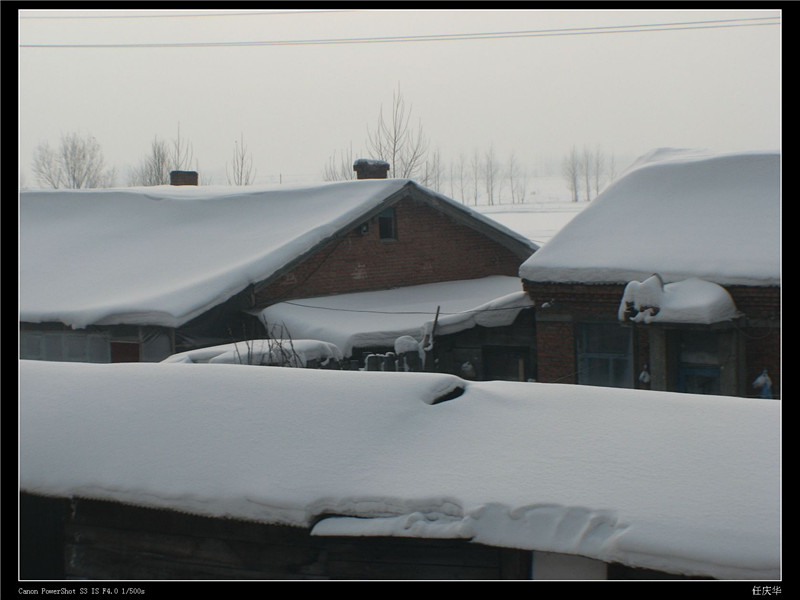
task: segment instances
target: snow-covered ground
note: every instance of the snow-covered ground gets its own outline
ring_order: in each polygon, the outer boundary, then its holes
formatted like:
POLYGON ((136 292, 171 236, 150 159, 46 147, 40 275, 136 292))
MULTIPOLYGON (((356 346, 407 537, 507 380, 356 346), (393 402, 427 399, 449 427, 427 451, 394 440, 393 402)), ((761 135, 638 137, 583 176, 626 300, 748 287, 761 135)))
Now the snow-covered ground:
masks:
POLYGON ((479 205, 473 208, 482 214, 519 233, 541 246, 547 244, 564 226, 590 204, 585 202, 557 201, 544 203, 540 202, 519 204, 479 205))
POLYGON ((512 203, 507 193, 494 204, 490 205, 482 198, 477 205, 467 204, 472 209, 523 235, 541 246, 545 244, 575 216, 590 204, 582 194, 580 201, 574 203, 563 177, 553 176, 532 176, 527 180, 526 193, 522 202, 512 203))
POLYGON ((380 535, 461 538, 491 545, 571 554, 671 572, 708 575, 724 579, 778 579, 781 574, 781 488, 780 403, 763 400, 537 383, 471 382, 440 374, 327 371, 225 364, 92 364, 20 361, 20 488, 36 494, 102 499, 204 515, 306 526, 329 514, 311 530, 314 535, 380 535), (458 387, 464 391, 458 398, 436 403, 458 387))

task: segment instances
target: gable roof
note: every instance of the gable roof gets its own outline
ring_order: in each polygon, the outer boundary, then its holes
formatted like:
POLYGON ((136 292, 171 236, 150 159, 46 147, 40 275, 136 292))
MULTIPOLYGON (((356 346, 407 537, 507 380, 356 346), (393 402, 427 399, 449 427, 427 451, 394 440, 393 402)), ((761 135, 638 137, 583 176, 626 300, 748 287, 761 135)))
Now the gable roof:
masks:
POLYGON ((624 283, 633 280, 643 280, 656 272, 667 282, 696 277, 724 285, 780 285, 780 155, 776 153, 752 153, 712 155, 695 152, 660 150, 645 156, 571 221, 545 246, 522 265, 519 275, 526 281, 543 282, 624 283))
POLYGON ((361 222, 410 194, 514 248, 524 260, 536 248, 525 238, 464 207, 407 179, 352 181, 300 187, 251 187, 243 188, 178 186, 99 190, 23 191, 20 195, 20 320, 30 322, 60 322, 78 328, 93 324, 142 324, 178 327, 252 285, 267 280, 306 257, 333 237, 347 234, 361 222))
POLYGON ((102 364, 20 361, 19 483, 22 490, 45 495, 100 499, 204 515, 313 527, 312 534, 409 536, 462 538, 489 545, 575 554, 659 570, 742 579, 780 578, 781 531, 781 405, 774 401, 574 385, 509 382, 468 382, 451 375, 315 370, 216 364, 205 365, 150 363, 102 364), (459 387, 462 396, 436 403, 459 387))

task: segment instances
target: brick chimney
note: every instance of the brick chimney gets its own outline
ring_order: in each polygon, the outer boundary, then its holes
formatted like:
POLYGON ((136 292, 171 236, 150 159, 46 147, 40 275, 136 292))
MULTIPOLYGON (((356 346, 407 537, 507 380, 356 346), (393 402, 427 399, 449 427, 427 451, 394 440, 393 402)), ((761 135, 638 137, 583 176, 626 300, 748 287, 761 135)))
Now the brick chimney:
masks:
POLYGON ((195 171, 180 171, 176 170, 170 172, 170 185, 176 186, 185 185, 189 185, 198 186, 198 173, 195 171))
POLYGON ((368 159, 359 159, 354 162, 353 168, 357 175, 357 179, 386 179, 390 166, 388 162, 380 160, 368 159))

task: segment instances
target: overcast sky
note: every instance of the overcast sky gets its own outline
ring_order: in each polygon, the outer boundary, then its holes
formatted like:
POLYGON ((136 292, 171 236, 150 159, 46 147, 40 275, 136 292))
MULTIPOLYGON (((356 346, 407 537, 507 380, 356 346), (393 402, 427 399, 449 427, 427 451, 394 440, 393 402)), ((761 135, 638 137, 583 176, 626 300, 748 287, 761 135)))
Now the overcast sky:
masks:
POLYGON ((76 132, 97 137, 108 164, 117 167, 117 183, 125 186, 129 169, 141 161, 155 136, 168 140, 178 133, 191 142, 199 171, 213 183, 226 184, 225 169, 241 133, 254 160, 258 183, 319 181, 332 154, 352 145, 355 154, 365 154, 367 129, 375 125, 381 105, 391 106, 393 91, 399 88, 445 163, 493 147, 500 161, 513 154, 534 174, 559 161, 573 147, 599 147, 626 161, 657 147, 705 148, 718 151, 779 149, 781 140, 781 13, 777 10, 320 10, 301 13, 288 9, 225 11, 144 11, 20 11, 19 16, 20 155, 26 184, 34 184, 29 162, 39 142, 57 143, 61 134, 76 132), (421 36, 498 33, 487 40, 476 36, 420 41, 421 36), (391 36, 418 36, 415 41, 386 41, 391 36), (213 45, 228 42, 253 42, 246 45, 213 45))

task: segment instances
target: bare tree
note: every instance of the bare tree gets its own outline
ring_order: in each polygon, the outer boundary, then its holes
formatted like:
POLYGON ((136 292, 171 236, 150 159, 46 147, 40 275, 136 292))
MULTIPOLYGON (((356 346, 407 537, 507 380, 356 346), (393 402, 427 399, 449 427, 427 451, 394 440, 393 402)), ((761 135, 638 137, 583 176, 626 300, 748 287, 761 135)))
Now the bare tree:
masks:
POLYGON ((407 104, 398 86, 397 90, 393 95, 393 100, 390 115, 386 119, 382 105, 379 113, 379 117, 374 131, 368 131, 367 146, 373 158, 386 161, 390 164, 391 177, 412 178, 416 177, 424 166, 428 143, 424 135, 421 122, 414 127, 412 121, 412 106, 407 104))
POLYGON ((114 184, 115 172, 113 168, 106 169, 101 148, 95 138, 90 135, 82 137, 75 133, 62 135, 58 149, 52 150, 46 142, 39 145, 34 153, 33 170, 39 184, 56 189, 61 187, 72 189, 109 187, 114 184))
POLYGON ((62 187, 63 174, 60 160, 56 151, 50 148, 49 143, 45 142, 39 144, 34 153, 32 170, 38 182, 42 186, 56 189, 62 187))
POLYGON ((432 189, 440 192, 442 188, 444 173, 440 151, 439 152, 438 148, 428 155, 430 156, 425 162, 422 180, 423 185, 432 189))
POLYGON ((326 181, 334 181, 351 180, 357 178, 353 167, 355 159, 352 144, 348 147, 343 149, 338 153, 334 151, 323 171, 323 179, 326 181))
POLYGON ((562 173, 566 181, 568 189, 572 192, 572 201, 577 203, 579 195, 581 170, 580 169, 580 158, 578 152, 574 146, 573 146, 569 154, 563 159, 562 166, 562 173))
POLYGON ((520 169, 514 153, 512 153, 509 160, 508 173, 508 179, 511 198, 511 203, 514 204, 524 203, 526 194, 527 182, 527 173, 524 169, 520 174, 520 169))
POLYGON ((142 159, 140 165, 132 170, 129 176, 129 185, 136 186, 149 186, 166 185, 170 183, 170 172, 172 169, 172 161, 168 144, 164 141, 155 137, 151 143, 150 153, 142 159))
POLYGON ((128 177, 129 185, 142 186, 166 185, 170 183, 170 172, 174 170, 186 170, 192 168, 190 163, 195 162, 194 168, 197 171, 197 161, 194 161, 194 157, 191 143, 181 137, 180 124, 178 124, 177 137, 170 141, 161 140, 156 136, 151 143, 150 150, 137 167, 131 170, 128 177))
POLYGON ((480 171, 481 165, 479 153, 476 148, 473 154, 470 164, 471 187, 472 187, 474 205, 478 205, 479 191, 480 171))
POLYGON ((588 203, 591 199, 591 182, 593 178, 593 167, 594 165, 591 151, 585 147, 581 155, 580 168, 581 174, 583 178, 586 195, 586 200, 588 203))
POLYGON ((457 169, 458 176, 459 190, 460 199, 462 203, 465 203, 465 188, 466 184, 465 165, 465 159, 463 154, 460 154, 457 169))
POLYGON ((594 192, 596 198, 599 194, 601 189, 605 182, 606 175, 605 157, 602 149, 598 146, 595 151, 593 158, 594 192))
POLYGON ((232 165, 230 169, 226 168, 226 172, 229 186, 231 184, 239 186, 244 185, 250 185, 254 178, 255 174, 253 170, 253 158, 248 152, 243 140, 243 133, 240 133, 240 139, 239 143, 235 142, 232 165))
POLYGON ((493 145, 491 145, 484 155, 483 170, 483 174, 487 197, 487 201, 489 205, 493 205, 495 200, 495 194, 497 190, 497 184, 498 166, 493 145))
POLYGON ((177 136, 173 139, 170 158, 171 160, 171 170, 183 170, 190 169, 194 157, 191 143, 181 138, 180 127, 178 123, 177 136))

